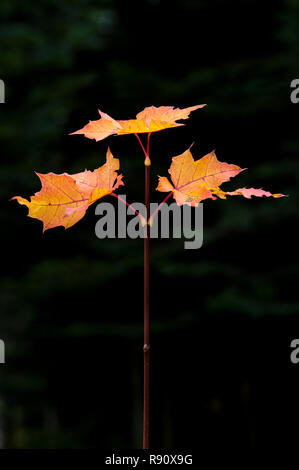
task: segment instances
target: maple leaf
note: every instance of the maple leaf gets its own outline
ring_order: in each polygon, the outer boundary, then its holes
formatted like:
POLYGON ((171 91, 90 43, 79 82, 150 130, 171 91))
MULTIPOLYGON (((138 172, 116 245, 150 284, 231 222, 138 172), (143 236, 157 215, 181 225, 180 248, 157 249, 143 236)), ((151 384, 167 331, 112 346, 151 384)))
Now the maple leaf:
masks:
POLYGON ((232 192, 225 192, 219 186, 224 182, 228 181, 233 177, 245 170, 236 165, 219 162, 214 151, 195 161, 189 148, 182 154, 173 158, 169 171, 172 183, 165 177, 159 177, 159 183, 156 189, 161 192, 172 192, 175 199, 178 205, 187 204, 191 206, 197 206, 200 201, 210 198, 216 200, 215 196, 225 200, 227 195, 231 196, 240 195, 249 199, 253 196, 262 197, 262 196, 278 198, 286 196, 282 194, 272 194, 262 189, 246 188, 240 188, 232 192))
POLYGON ((114 157, 108 147, 106 158, 106 163, 99 168, 93 171, 86 170, 83 172, 71 175, 66 173, 60 174, 49 173, 45 174, 36 173, 40 179, 42 184, 42 189, 30 198, 30 201, 22 197, 18 196, 14 197, 21 205, 26 205, 29 209, 28 216, 34 218, 41 220, 43 223, 43 231, 60 225, 69 228, 79 221, 85 214, 88 207, 97 200, 111 193, 121 185, 123 185, 122 176, 117 174, 119 167, 119 160, 114 157))
POLYGON ((175 199, 178 205, 187 204, 191 206, 197 206, 200 201, 209 198, 216 199, 210 189, 218 187, 222 183, 228 181, 242 171, 244 170, 236 165, 219 162, 214 152, 209 153, 195 162, 190 150, 190 148, 180 155, 173 157, 169 172, 171 177, 172 185, 166 177, 159 177, 159 182, 157 190, 163 192, 168 192, 172 191, 175 199))
POLYGON ((190 112, 203 107, 207 105, 203 104, 182 109, 169 106, 163 106, 157 107, 153 106, 145 108, 144 110, 137 114, 136 119, 126 120, 121 120, 117 121, 108 115, 99 110, 101 117, 99 120, 91 121, 81 129, 70 134, 70 135, 81 134, 90 139, 94 139, 97 141, 103 140, 110 135, 137 134, 142 133, 150 133, 159 131, 168 128, 176 127, 184 125, 175 121, 189 118, 190 112))

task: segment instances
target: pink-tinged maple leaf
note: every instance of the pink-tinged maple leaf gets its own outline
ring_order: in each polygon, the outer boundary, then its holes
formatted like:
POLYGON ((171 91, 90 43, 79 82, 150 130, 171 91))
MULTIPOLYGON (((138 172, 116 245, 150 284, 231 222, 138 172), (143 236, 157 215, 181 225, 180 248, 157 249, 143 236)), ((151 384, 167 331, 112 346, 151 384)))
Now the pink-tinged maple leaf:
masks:
POLYGON ((195 161, 189 148, 182 154, 173 158, 169 171, 172 183, 165 177, 159 177, 159 184, 157 188, 158 191, 167 192, 172 191, 175 199, 178 205, 187 204, 195 207, 200 201, 208 198, 215 199, 210 189, 217 187, 222 183, 229 180, 232 177, 244 170, 236 165, 219 162, 214 151, 195 161))
POLYGON ((157 190, 163 192, 172 192, 175 199, 178 205, 187 204, 191 206, 197 206, 202 200, 210 198, 214 200, 216 196, 225 200, 227 195, 233 196, 236 195, 241 195, 249 199, 253 196, 264 196, 277 198, 285 196, 282 194, 272 194, 261 189, 247 188, 241 188, 231 192, 225 192, 219 186, 244 170, 237 165, 219 162, 214 151, 210 153, 195 162, 189 148, 182 154, 173 158, 169 171, 172 183, 165 177, 159 177, 159 182, 157 190))

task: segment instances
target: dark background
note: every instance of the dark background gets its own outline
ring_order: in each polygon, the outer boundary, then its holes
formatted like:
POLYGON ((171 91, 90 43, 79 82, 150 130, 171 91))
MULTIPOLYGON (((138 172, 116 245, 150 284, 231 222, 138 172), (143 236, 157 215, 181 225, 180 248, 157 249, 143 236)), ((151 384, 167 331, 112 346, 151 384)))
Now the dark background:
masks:
POLYGON ((41 188, 34 172, 75 172, 103 165, 107 144, 120 160, 126 186, 124 190, 129 201, 143 201, 143 156, 133 135, 114 137, 98 142, 67 134, 97 118, 98 107, 117 119, 130 119, 146 106, 172 105, 182 107, 208 102, 207 108, 194 112, 184 126, 151 135, 152 174, 152 201, 162 201, 163 195, 155 191, 157 174, 166 175, 172 158, 195 141, 193 151, 196 159, 215 148, 219 159, 248 169, 223 188, 250 186, 291 195, 282 199, 245 199, 240 197, 204 202, 204 244, 200 250, 183 250, 183 240, 153 240, 151 255, 151 330, 152 334, 151 437, 152 447, 209 449, 214 452, 242 450, 245 456, 259 449, 295 446, 298 440, 299 398, 299 366, 290 362, 290 340, 299 337, 297 198, 298 170, 298 106, 290 101, 290 81, 299 77, 299 3, 294 0, 270 2, 252 1, 141 0, 137 1, 59 0, 28 1, 0 0, 0 77, 6 83, 6 103, 0 106, 1 178, 1 259, 0 336, 6 343, 6 364, 0 366, 0 443, 3 448, 138 448, 141 444, 142 409, 143 259, 142 240, 97 240, 93 229, 98 218, 91 207, 83 220, 67 231, 60 227, 42 234, 40 221, 24 217, 27 210, 8 199, 15 195, 29 196, 41 188))

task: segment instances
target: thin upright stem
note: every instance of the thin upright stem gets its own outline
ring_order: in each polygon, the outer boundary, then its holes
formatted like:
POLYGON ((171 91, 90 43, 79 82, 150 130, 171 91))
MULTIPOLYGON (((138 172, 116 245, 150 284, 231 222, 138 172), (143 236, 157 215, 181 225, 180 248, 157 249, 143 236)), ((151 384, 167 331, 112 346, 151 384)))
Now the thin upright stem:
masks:
MULTIPOLYGON (((149 449, 149 392, 150 370, 150 342, 149 319, 149 275, 150 253, 150 227, 147 223, 144 241, 144 344, 143 348, 144 354, 144 381, 143 426, 143 449, 149 449)), ((145 200, 147 219, 148 220, 150 209, 150 165, 145 165, 145 200)))
POLYGON ((149 311, 149 278, 150 256, 150 227, 148 223, 149 222, 150 208, 150 168, 151 162, 149 156, 149 152, 150 132, 147 139, 147 149, 146 151, 138 134, 135 134, 140 144, 145 156, 145 195, 146 217, 146 222, 144 242, 144 344, 143 348, 144 364, 144 383, 143 406, 143 449, 149 449, 149 419, 150 375, 150 344, 149 311))
POLYGON ((150 139, 151 133, 148 133, 147 142, 147 150, 146 154, 147 152, 147 156, 149 159, 149 151, 150 139))

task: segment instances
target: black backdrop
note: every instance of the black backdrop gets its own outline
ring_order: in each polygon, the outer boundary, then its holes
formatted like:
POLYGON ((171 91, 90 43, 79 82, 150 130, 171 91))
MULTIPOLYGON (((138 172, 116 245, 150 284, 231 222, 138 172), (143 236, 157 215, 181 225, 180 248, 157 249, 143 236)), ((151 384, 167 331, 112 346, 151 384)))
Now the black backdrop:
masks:
POLYGON ((172 157, 182 152, 194 141, 193 152, 197 158, 215 148, 219 159, 248 169, 225 188, 251 186, 290 195, 287 199, 237 199, 210 201, 204 203, 204 244, 200 250, 183 250, 183 240, 153 240, 151 274, 152 373, 151 378, 151 444, 157 448, 241 449, 248 453, 271 446, 294 445, 299 434, 293 426, 298 418, 299 366, 290 362, 290 341, 298 336, 297 254, 298 106, 290 102, 290 81, 298 77, 299 27, 299 6, 294 0, 271 2, 244 1, 146 0, 133 1, 91 0, 23 2, 2 0, 0 10, 0 77, 6 84, 6 103, 0 106, 2 233, 0 338, 6 343, 6 364, 0 366, 0 442, 3 448, 136 448, 141 446, 142 381, 143 255, 142 240, 98 240, 93 232, 97 218, 92 207, 82 221, 69 230, 58 228, 42 234, 41 222, 25 217, 25 208, 7 200, 14 195, 28 196, 39 190, 39 182, 33 171, 74 172, 102 165, 108 143, 120 162, 126 185, 124 190, 129 201, 143 200, 143 158, 134 136, 113 137, 99 143, 69 134, 97 116, 98 107, 118 119, 130 119, 147 105, 189 106, 206 102, 209 106, 192 114, 186 126, 151 135, 152 172, 152 201, 162 201, 162 194, 156 192, 156 174, 166 175, 172 157))

